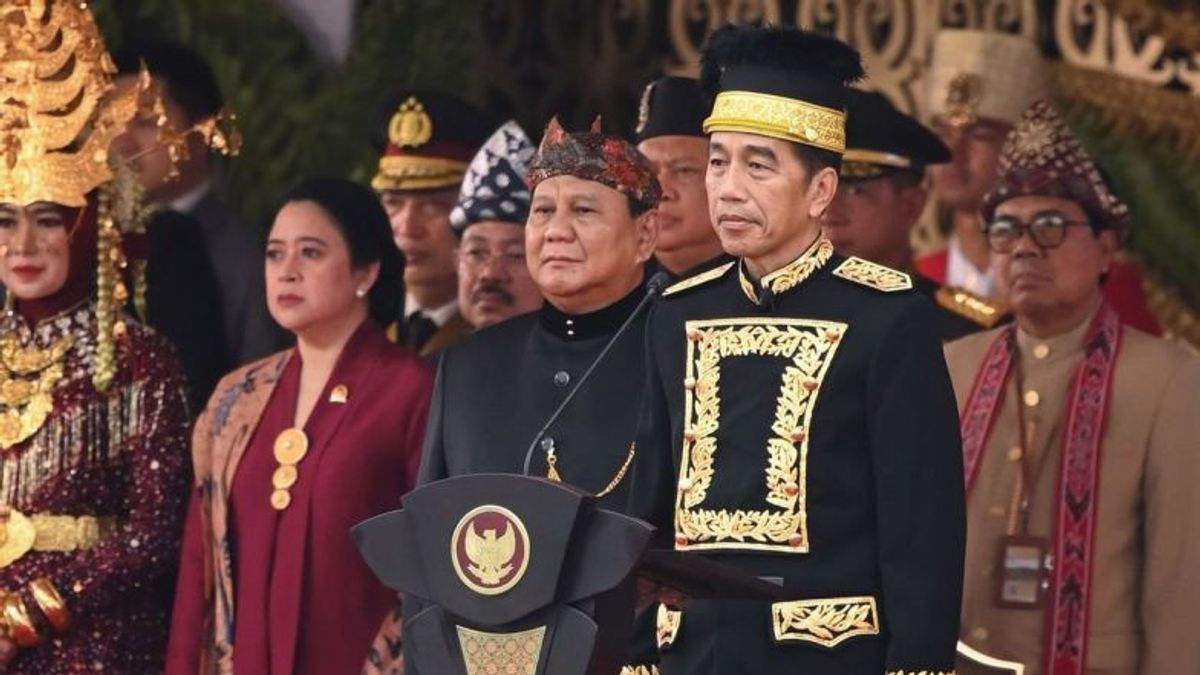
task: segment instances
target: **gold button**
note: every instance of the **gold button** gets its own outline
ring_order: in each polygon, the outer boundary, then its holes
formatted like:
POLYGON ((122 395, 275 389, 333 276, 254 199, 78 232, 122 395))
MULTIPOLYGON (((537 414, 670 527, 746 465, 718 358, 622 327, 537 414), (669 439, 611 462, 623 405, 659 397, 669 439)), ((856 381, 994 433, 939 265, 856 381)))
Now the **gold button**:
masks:
POLYGON ((298 477, 298 471, 295 465, 280 465, 274 472, 272 478, 273 487, 279 490, 286 490, 294 485, 298 477))
POLYGON ((1050 350, 1049 346, 1045 344, 1037 344, 1033 349, 1033 355, 1038 359, 1044 359, 1049 356, 1050 350))
POLYGON ((989 633, 987 629, 982 627, 977 627, 971 630, 970 634, 973 639, 979 641, 984 641, 988 639, 989 633))
POLYGON ((687 477, 681 477, 678 482, 678 490, 681 492, 686 492, 690 490, 692 486, 692 480, 687 477))
POLYGON ((1023 399, 1026 406, 1031 407, 1036 407, 1040 401, 1040 394, 1034 390, 1027 390, 1024 395, 1023 399))
POLYGON ((275 490, 272 494, 270 500, 271 506, 276 510, 280 511, 284 510, 290 505, 291 499, 290 491, 285 490, 275 490))
POLYGON ((281 464, 296 464, 304 457, 308 450, 308 439, 305 433, 297 428, 289 428, 280 433, 275 440, 274 449, 274 458, 281 464))
POLYGON ((1010 448, 1008 452, 1008 458, 1010 462, 1018 462, 1022 459, 1023 455, 1023 451, 1021 447, 1015 447, 1010 448))

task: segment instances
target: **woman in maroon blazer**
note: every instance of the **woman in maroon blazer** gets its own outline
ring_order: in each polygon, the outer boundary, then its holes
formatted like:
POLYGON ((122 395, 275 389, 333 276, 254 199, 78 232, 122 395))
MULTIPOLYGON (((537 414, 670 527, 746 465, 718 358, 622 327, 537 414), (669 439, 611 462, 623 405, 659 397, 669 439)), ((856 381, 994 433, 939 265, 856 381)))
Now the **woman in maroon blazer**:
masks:
MULTIPOLYGON (((297 347, 234 371, 221 381, 196 426, 192 440, 196 480, 187 526, 168 655, 167 675, 358 675, 378 633, 396 631, 395 594, 379 583, 359 557, 348 529, 356 522, 397 506, 400 495, 413 485, 433 380, 423 361, 387 340, 382 325, 402 303, 402 261, 393 244, 385 213, 370 190, 339 179, 313 179, 292 190, 275 219, 265 253, 268 306, 274 319, 296 336, 297 347)), ((373 650, 374 668, 398 657, 398 639, 393 649, 373 650)))

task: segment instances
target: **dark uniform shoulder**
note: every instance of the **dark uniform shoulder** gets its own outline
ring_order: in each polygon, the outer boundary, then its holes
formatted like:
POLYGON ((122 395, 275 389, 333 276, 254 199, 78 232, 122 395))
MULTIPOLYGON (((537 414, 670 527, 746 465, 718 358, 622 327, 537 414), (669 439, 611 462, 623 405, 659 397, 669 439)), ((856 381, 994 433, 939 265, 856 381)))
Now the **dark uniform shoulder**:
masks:
POLYGON ((493 358, 515 339, 528 335, 531 327, 539 321, 539 311, 535 311, 515 316, 478 330, 469 335, 443 352, 443 356, 452 355, 460 359, 470 355, 480 354, 493 358))
POLYGON ((663 293, 664 298, 679 294, 718 279, 725 275, 731 269, 735 266, 736 262, 729 262, 724 264, 684 279, 666 288, 663 293))
POLYGON ((850 256, 839 264, 832 272, 834 276, 881 292, 890 293, 914 289, 912 278, 907 274, 898 270, 854 256, 850 256))
POLYGON ((1003 305, 963 289, 951 286, 940 286, 934 294, 934 298, 940 307, 985 328, 993 328, 1006 314, 1003 305))

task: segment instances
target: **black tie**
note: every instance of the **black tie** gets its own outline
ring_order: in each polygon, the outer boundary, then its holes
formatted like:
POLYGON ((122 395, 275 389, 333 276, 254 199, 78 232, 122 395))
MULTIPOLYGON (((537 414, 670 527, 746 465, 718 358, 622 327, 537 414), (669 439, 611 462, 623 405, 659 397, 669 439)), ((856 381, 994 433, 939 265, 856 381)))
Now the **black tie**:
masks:
POLYGON ((437 324, 421 311, 411 313, 405 323, 405 345, 417 352, 431 339, 438 329, 437 324))

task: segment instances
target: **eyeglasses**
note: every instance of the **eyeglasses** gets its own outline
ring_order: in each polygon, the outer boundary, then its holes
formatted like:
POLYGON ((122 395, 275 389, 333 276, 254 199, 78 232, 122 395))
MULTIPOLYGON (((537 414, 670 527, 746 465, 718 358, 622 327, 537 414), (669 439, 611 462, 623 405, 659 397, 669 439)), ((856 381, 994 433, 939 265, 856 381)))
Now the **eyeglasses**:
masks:
POLYGON ((524 250, 494 250, 484 247, 471 247, 459 250, 459 259, 462 264, 473 269, 482 269, 494 261, 502 267, 509 269, 524 267, 526 263, 526 256, 524 250))
POLYGON ((1013 216, 999 216, 983 226, 988 246, 991 251, 1004 254, 1011 253, 1020 239, 1027 233, 1038 247, 1044 250, 1056 248, 1062 244, 1066 237, 1068 226, 1089 226, 1087 221, 1071 220, 1059 212, 1043 212, 1036 215, 1027 223, 1013 216))

